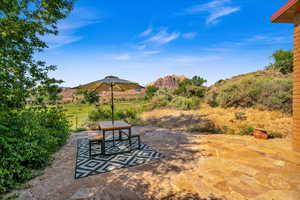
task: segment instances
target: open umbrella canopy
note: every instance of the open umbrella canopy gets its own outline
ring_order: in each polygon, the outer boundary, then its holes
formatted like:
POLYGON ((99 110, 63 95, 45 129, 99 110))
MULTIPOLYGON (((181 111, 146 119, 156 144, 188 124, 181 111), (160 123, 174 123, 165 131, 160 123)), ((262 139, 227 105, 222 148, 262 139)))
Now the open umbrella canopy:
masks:
POLYGON ((112 115, 112 122, 114 125, 114 98, 113 91, 115 90, 119 91, 123 91, 131 89, 137 89, 144 88, 137 83, 131 82, 127 80, 121 79, 115 76, 108 76, 103 79, 96 81, 83 85, 77 87, 74 89, 79 89, 86 90, 94 92, 111 91, 111 99, 112 105, 111 103, 112 115))
POLYGON ((142 86, 137 83, 122 79, 119 78, 115 76, 108 76, 103 79, 96 81, 83 85, 76 87, 76 89, 81 89, 96 92, 109 91, 111 90, 111 86, 113 86, 113 90, 118 91, 124 91, 132 89, 140 89, 144 87, 142 86))

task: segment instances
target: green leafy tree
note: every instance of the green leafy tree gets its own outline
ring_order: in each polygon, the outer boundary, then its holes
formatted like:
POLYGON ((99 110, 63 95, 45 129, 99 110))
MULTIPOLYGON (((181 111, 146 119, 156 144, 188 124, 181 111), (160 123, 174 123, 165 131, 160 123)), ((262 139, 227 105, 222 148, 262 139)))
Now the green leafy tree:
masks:
POLYGON ((274 52, 271 57, 273 58, 274 62, 266 67, 266 69, 276 69, 280 71, 281 73, 285 74, 292 73, 293 71, 293 53, 292 51, 278 50, 274 52))
POLYGON ((77 93, 79 95, 83 95, 84 99, 85 102, 90 104, 94 104, 99 102, 99 98, 100 98, 99 96, 96 92, 84 90, 78 90, 77 93))
POLYGON ((198 76, 195 76, 191 79, 186 79, 180 82, 178 88, 173 92, 177 95, 179 95, 191 97, 195 96, 201 98, 205 96, 206 88, 206 87, 202 85, 206 82, 206 80, 198 76))
POLYGON ((33 100, 38 104, 43 104, 44 100, 53 101, 57 101, 58 85, 61 81, 49 77, 48 72, 56 69, 54 65, 47 65, 44 61, 34 60, 34 53, 42 51, 48 45, 40 38, 48 34, 58 34, 57 25, 58 20, 65 18, 72 8, 73 4, 73 0, 0 0, 0 136, 0 193, 5 192, 10 189, 15 185, 22 182, 31 177, 31 169, 42 167, 50 160, 50 155, 60 146, 65 143, 68 136, 68 122, 63 112, 60 108, 54 107, 49 108, 41 106, 27 108, 25 106, 29 99, 33 100))
POLYGON ((65 18, 72 8, 73 0, 1 0, 0 5, 0 89, 1 93, 0 98, 0 109, 2 110, 23 108, 26 103, 26 99, 38 93, 46 90, 40 90, 40 87, 50 86, 59 82, 48 77, 48 72, 56 69, 54 65, 48 65, 43 61, 35 60, 33 56, 35 52, 39 52, 48 46, 41 40, 41 36, 58 33, 56 23, 61 19, 65 18))
POLYGON ((152 98, 159 89, 157 86, 149 86, 147 87, 146 88, 146 99, 152 99, 152 98))

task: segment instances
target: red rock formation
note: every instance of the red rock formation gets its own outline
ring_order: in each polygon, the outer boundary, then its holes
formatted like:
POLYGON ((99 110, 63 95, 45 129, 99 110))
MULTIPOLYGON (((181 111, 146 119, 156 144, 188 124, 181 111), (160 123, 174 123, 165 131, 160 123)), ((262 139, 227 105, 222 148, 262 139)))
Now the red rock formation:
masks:
POLYGON ((156 81, 149 84, 147 85, 152 85, 156 86, 160 88, 163 88, 174 89, 178 87, 179 82, 185 79, 188 79, 184 76, 173 75, 169 75, 164 77, 163 77, 156 80, 156 81))

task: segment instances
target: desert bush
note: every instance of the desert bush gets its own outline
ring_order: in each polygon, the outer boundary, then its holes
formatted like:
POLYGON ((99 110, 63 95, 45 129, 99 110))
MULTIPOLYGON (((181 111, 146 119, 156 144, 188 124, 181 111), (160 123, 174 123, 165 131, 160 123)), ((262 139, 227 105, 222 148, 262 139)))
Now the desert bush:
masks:
POLYGON ((196 124, 187 128, 188 131, 193 132, 198 132, 215 133, 221 133, 221 130, 217 128, 216 127, 212 121, 207 121, 203 123, 196 124))
POLYGON ((208 105, 212 106, 210 107, 215 107, 219 106, 218 102, 217 101, 217 93, 214 92, 212 95, 212 97, 207 101, 208 105))
POLYGON ((149 107, 149 109, 153 109, 165 107, 169 104, 170 100, 169 101, 170 97, 166 95, 156 95, 158 96, 154 96, 150 102, 149 107))
POLYGON ((284 134, 276 132, 272 132, 268 134, 268 137, 271 138, 283 138, 284 136, 284 134))
POLYGON ((0 143, 1 148, 0 155, 0 192, 5 192, 14 186, 30 178, 32 173, 32 169, 37 169, 46 166, 50 159, 50 155, 66 142, 69 134, 69 124, 64 114, 62 109, 55 107, 50 108, 42 107, 35 107, 33 108, 26 109, 16 112, 11 112, 9 118, 4 115, 0 115, 1 122, 0 131, 1 132, 0 143))
POLYGON ((249 126, 255 128, 260 128, 265 130, 269 133, 280 133, 284 137, 291 134, 292 130, 292 117, 288 114, 283 113, 278 111, 264 111, 256 109, 250 108, 225 108, 219 107, 213 108, 206 104, 201 104, 201 109, 187 111, 174 109, 157 109, 145 112, 140 115, 140 118, 144 121, 161 121, 162 123, 166 123, 162 119, 172 116, 189 115, 200 115, 202 120, 194 123, 195 127, 191 124, 186 128, 198 129, 197 125, 199 125, 202 121, 206 119, 210 121, 214 124, 216 130, 220 130, 220 132, 227 134, 234 134, 238 135, 242 133, 243 134, 250 134, 250 130, 249 126), (236 120, 234 114, 238 112, 244 112, 248 119, 242 120, 236 120))
POLYGON ((246 120, 247 118, 246 114, 243 112, 235 112, 235 119, 238 120, 246 120))
POLYGON ((190 110, 199 108, 200 100, 199 98, 195 97, 188 98, 180 96, 175 96, 169 104, 168 103, 169 107, 171 107, 177 109, 186 110, 190 110))
POLYGON ((240 130, 239 135, 253 135, 253 130, 255 129, 251 126, 249 125, 245 125, 243 126, 242 126, 240 130))
POLYGON ((218 94, 216 100, 221 106, 225 108, 232 107, 255 107, 260 109, 273 110, 280 110, 284 112, 291 113, 292 111, 292 79, 279 79, 263 78, 261 79, 246 79, 229 84, 225 85, 219 89, 218 94))
MULTIPOLYGON (((138 110, 137 110, 133 108, 123 108, 121 109, 116 109, 114 113, 114 119, 117 120, 124 120, 128 122, 133 122, 137 120, 138 116, 138 110)), ((102 120, 111 120, 112 116, 112 112, 110 108, 106 106, 102 106, 102 107, 90 112, 88 116, 88 120, 92 122, 94 122, 102 120)))
POLYGON ((159 89, 157 86, 149 86, 147 87, 146 88, 146 97, 144 98, 148 99, 148 100, 152 98, 159 89))

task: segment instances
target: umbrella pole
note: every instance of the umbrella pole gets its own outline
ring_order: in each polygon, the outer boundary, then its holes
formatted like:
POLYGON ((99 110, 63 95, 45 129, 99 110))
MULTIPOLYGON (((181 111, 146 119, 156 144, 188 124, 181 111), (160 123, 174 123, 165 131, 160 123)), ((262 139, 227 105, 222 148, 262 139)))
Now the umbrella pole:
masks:
MULTIPOLYGON (((114 103, 113 88, 113 83, 111 83, 111 94, 112 106, 111 104, 112 112, 112 122, 113 128, 114 126, 114 103)), ((115 146, 115 141, 114 132, 114 127, 113 130, 112 129, 113 133, 113 146, 115 146)))
POLYGON ((111 83, 111 97, 112 103, 111 107, 112 111, 112 124, 114 124, 114 102, 113 89, 113 83, 111 83))

